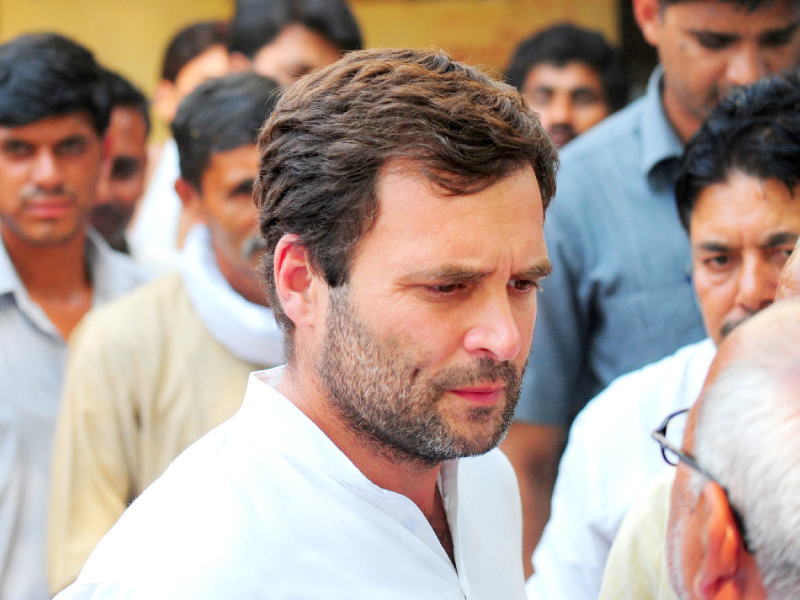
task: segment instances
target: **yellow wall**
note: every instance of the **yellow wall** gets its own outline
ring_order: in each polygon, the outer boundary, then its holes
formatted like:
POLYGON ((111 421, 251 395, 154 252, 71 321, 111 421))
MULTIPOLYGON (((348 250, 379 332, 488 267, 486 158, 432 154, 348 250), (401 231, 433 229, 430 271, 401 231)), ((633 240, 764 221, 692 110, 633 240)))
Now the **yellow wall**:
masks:
POLYGON ((444 48, 471 64, 484 65, 499 71, 504 69, 517 43, 538 29, 558 21, 568 21, 602 31, 609 39, 617 41, 617 0, 351 0, 351 5, 363 29, 366 43, 370 46, 396 46, 425 47, 433 45, 444 48))
MULTIPOLYGON (((567 20, 602 31, 612 40, 617 40, 616 0, 351 0, 351 5, 361 25, 367 46, 397 46, 424 47, 435 45, 454 53, 463 60, 502 72, 517 42, 539 28, 557 21, 567 20)), ((150 94, 154 90, 159 74, 162 55, 171 36, 181 27, 194 21, 230 17, 235 0, 0 0, 0 40, 4 41, 24 32, 54 30, 69 36, 89 47, 103 64, 122 73, 150 94)), ((164 138, 164 127, 156 129, 155 138, 164 138)))

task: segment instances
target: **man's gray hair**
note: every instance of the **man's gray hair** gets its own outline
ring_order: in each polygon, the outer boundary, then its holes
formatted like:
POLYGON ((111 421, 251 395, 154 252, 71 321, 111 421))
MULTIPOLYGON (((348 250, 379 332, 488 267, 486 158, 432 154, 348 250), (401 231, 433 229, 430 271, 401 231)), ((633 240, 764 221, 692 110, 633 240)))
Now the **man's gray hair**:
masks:
POLYGON ((727 366, 707 389, 697 417, 694 450, 697 461, 727 488, 730 503, 741 513, 769 599, 775 600, 800 598, 800 346, 797 335, 773 335, 755 342, 756 348, 747 348, 746 357, 727 366))

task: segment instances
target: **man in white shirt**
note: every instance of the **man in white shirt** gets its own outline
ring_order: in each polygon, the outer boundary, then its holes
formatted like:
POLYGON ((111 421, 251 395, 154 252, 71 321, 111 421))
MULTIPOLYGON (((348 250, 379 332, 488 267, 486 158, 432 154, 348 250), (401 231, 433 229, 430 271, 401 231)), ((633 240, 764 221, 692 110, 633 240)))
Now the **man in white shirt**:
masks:
POLYGON ((551 520, 533 557, 534 568, 547 576, 531 578, 527 587, 531 598, 556 597, 548 595, 548 581, 560 581, 570 598, 594 599, 598 595, 609 550, 628 508, 665 466, 649 435, 669 413, 691 406, 699 393, 718 344, 733 328, 774 301, 780 273, 800 234, 800 143, 800 123, 796 110, 799 87, 796 76, 759 82, 750 88, 741 88, 721 102, 686 148, 676 186, 676 198, 680 220, 689 233, 693 265, 693 283, 709 339, 680 349, 674 355, 617 379, 608 389, 591 401, 575 420, 561 465, 553 499, 551 520))
POLYGON ((553 194, 556 149, 518 92, 437 51, 376 50, 351 53, 330 67, 311 73, 287 90, 261 133, 259 176, 255 192, 268 258, 264 263, 269 303, 285 333, 286 367, 251 375, 242 408, 233 418, 194 444, 135 502, 95 550, 75 583, 60 598, 302 598, 524 599, 519 495, 511 466, 496 447, 511 420, 532 335, 538 282, 551 271, 542 233, 544 210, 553 194))
POLYGON ((45 600, 50 597, 46 584, 45 539, 53 435, 58 412, 67 348, 66 342, 78 322, 90 309, 126 293, 146 278, 128 257, 113 251, 89 224, 89 213, 96 200, 97 183, 106 157, 104 136, 109 120, 110 106, 97 63, 89 51, 61 35, 45 33, 18 37, 0 46, 0 600, 45 600))

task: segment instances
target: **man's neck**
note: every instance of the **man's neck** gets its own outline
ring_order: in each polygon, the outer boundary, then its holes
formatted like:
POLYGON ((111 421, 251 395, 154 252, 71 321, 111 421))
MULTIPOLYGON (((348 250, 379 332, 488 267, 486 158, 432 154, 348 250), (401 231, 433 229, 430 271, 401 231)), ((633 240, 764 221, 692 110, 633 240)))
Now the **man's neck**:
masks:
POLYGON ((0 225, 0 233, 10 259, 30 298, 40 306, 66 340, 73 328, 91 306, 92 288, 86 264, 86 233, 81 232, 68 242, 53 246, 32 244, 20 238, 0 225))
POLYGON ((302 375, 289 366, 278 390, 300 409, 303 413, 317 425, 371 482, 380 487, 405 496, 414 502, 429 522, 450 558, 454 560, 453 545, 442 498, 437 485, 441 464, 432 465, 380 446, 378 442, 354 430, 343 422, 320 392, 321 387, 315 375, 305 370, 302 375))
POLYGON ((672 89, 664 82, 661 97, 665 113, 667 118, 683 144, 686 144, 691 137, 698 130, 702 123, 702 120, 697 118, 694 114, 687 110, 677 97, 672 89))

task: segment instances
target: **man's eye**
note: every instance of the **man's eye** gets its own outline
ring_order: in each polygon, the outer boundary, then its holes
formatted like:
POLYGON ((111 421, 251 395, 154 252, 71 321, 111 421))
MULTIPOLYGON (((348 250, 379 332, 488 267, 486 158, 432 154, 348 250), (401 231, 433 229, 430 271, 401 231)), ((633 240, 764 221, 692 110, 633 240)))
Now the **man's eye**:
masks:
POLYGON ((539 284, 536 280, 528 279, 512 279, 509 283, 510 287, 517 291, 524 292, 540 288, 539 284))
POLYGON ((776 249, 772 254, 771 258, 772 262, 776 264, 781 267, 786 263, 793 252, 794 248, 782 248, 776 249))
POLYGON ((572 101, 577 106, 591 106, 600 103, 601 101, 600 95, 591 90, 576 90, 572 95, 572 101))
POLYGON ((111 177, 117 180, 126 180, 135 176, 140 171, 140 165, 139 161, 133 158, 125 157, 121 157, 114 160, 112 167, 111 177))
POLYGON ((464 289, 465 286, 462 284, 455 283, 451 284, 447 284, 437 285, 428 286, 430 290, 435 293, 445 295, 452 294, 460 290, 464 289))
POLYGON ((553 92, 546 89, 537 89, 527 94, 530 104, 535 107, 544 107, 549 105, 552 101, 553 92))
POLYGON ((29 155, 33 150, 31 145, 15 140, 9 140, 3 143, 2 148, 3 153, 13 157, 23 157, 29 155))
POLYGON ((59 143, 57 149, 57 154, 64 156, 75 156, 81 154, 87 146, 85 139, 78 137, 67 139, 59 143))
POLYGON ((701 33, 694 34, 698 42, 703 48, 711 50, 719 50, 728 46, 733 42, 733 38, 731 36, 719 34, 701 32, 701 33))
POLYGON ((717 256, 713 256, 705 259, 702 263, 710 268, 715 269, 723 269, 728 266, 732 263, 731 257, 724 255, 719 255, 717 256))

